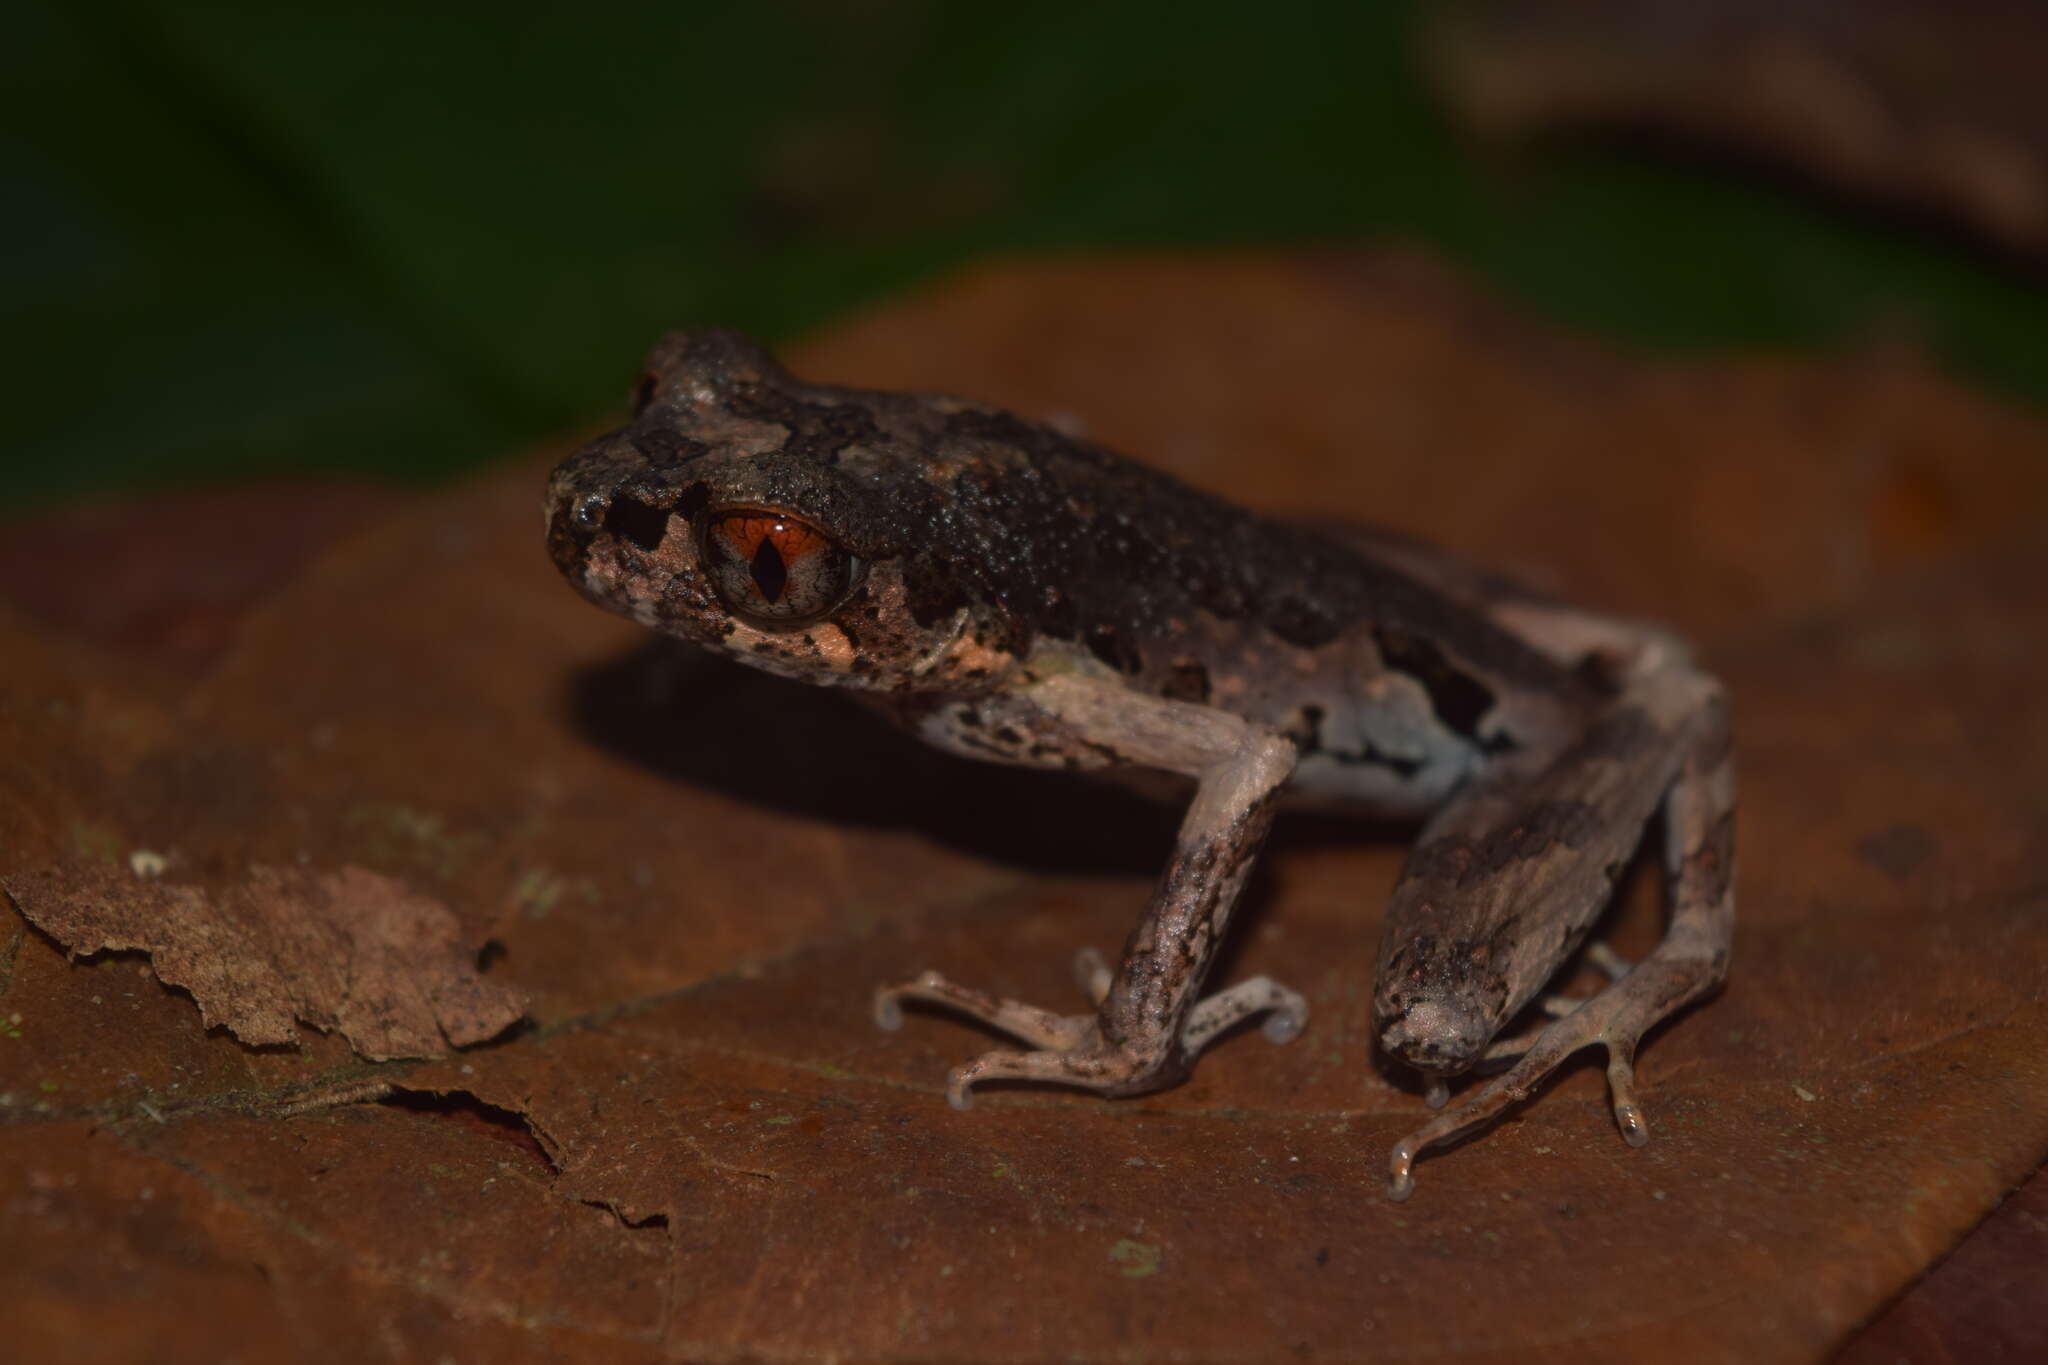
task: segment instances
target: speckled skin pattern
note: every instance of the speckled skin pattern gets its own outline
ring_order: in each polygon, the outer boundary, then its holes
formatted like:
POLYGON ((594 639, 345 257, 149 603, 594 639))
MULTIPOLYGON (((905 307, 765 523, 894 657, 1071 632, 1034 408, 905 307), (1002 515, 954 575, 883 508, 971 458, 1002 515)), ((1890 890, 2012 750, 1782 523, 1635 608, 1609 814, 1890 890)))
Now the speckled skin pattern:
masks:
POLYGON ((1420 1149, 1491 1119, 1580 1046, 1605 1045, 1616 1118, 1632 1142, 1647 1135, 1632 1093, 1632 1053, 1642 1031, 1723 979, 1732 929, 1732 772, 1723 695, 1668 633, 1543 600, 1401 536, 1266 520, 1062 431, 963 399, 808 385, 743 336, 707 330, 664 338, 636 387, 634 420, 563 461, 548 488, 548 548, 569 582, 600 606, 786 677, 848 689, 930 743, 974 757, 1132 778, 1178 775, 1194 792, 1166 871, 1116 970, 1085 952, 1078 971, 1093 1011, 1058 1015, 927 974, 877 994, 877 1019, 893 1027, 903 998, 957 1008, 1025 1041, 1030 1051, 990 1053, 952 1073, 948 1095, 964 1107, 975 1084, 1006 1079, 1053 1081, 1125 1096, 1177 1083, 1208 1040, 1254 1013, 1277 1042, 1306 1025, 1307 1002, 1265 977, 1200 996, 1210 960, 1278 805, 1305 801, 1427 818, 1384 921, 1374 1002, 1383 1049, 1429 1075, 1432 1103, 1442 1103, 1443 1079, 1489 1060, 1521 1059, 1461 1106, 1402 1139, 1391 1160, 1392 1192, 1405 1198, 1420 1149), (1527 1040, 1495 1040, 1581 946, 1650 818, 1664 807, 1673 918, 1663 944, 1634 968, 1601 954, 1617 979, 1589 1001, 1543 1002, 1559 1018, 1527 1040))

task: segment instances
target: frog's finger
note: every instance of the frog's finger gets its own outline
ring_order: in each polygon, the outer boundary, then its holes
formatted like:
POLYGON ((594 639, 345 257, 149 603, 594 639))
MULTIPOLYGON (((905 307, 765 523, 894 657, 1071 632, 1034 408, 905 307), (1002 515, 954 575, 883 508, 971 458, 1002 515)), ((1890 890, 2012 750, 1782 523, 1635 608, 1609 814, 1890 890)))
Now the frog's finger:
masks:
POLYGON ((1077 953, 1074 966, 1077 983, 1092 1005, 1099 1006, 1107 996, 1114 981, 1114 973, 1101 953, 1091 947, 1084 947, 1077 953))
POLYGON ((1172 1086, 1187 1074, 1186 1059, 1171 1050, 1120 1047, 1104 1042, 1095 1034, 1074 1048, 1060 1050, 1004 1051, 988 1053, 950 1072, 948 1079, 948 1100, 956 1110, 971 1108, 973 1086, 993 1081, 1025 1081, 1071 1086, 1113 1097, 1147 1093, 1172 1086))
POLYGON ((1184 1052, 1192 1058, 1219 1034, 1254 1014, 1267 1013, 1262 1030, 1271 1043, 1287 1043, 1300 1035, 1308 1022, 1309 1006, 1304 996, 1262 975, 1215 994, 1197 1003, 1183 1025, 1181 1037, 1184 1052))
POLYGON ((902 1025, 901 1001, 908 1000, 932 1004, 955 1010, 1034 1046, 1058 1050, 1077 1046, 1095 1023, 1093 1015, 1062 1015, 961 985, 936 972, 927 971, 912 981, 879 989, 874 996, 874 1016, 879 1027, 893 1031, 902 1025))

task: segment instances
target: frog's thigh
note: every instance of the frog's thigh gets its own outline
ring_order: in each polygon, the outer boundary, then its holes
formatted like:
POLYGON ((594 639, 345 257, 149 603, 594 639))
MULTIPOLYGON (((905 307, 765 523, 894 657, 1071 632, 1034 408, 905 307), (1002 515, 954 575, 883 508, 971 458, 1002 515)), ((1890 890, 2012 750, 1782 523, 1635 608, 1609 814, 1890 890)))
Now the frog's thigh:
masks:
MULTIPOLYGON (((1623 1135, 1635 1146, 1647 1141, 1647 1130, 1633 1096, 1633 1056, 1642 1035, 1664 1017, 1713 988, 1725 976, 1733 923, 1732 870, 1733 772, 1726 707, 1718 686, 1700 674, 1678 671, 1643 680, 1624 697, 1624 709, 1639 710, 1668 741, 1644 748, 1635 782, 1590 784, 1614 798, 1616 812, 1634 808, 1633 786, 1649 780, 1665 807, 1672 908, 1667 935, 1651 955, 1573 1012, 1542 1030, 1519 1062, 1463 1105, 1427 1124, 1398 1143, 1391 1157, 1392 1194, 1401 1199, 1410 1191, 1412 1163, 1422 1149, 1490 1120, 1528 1095, 1532 1087, 1568 1056, 1589 1044, 1606 1046, 1612 1108, 1623 1135)), ((1554 779, 1572 768, 1571 753, 1530 787, 1535 800, 1556 800, 1559 792, 1587 784, 1554 779)), ((1575 752, 1603 746, 1602 727, 1596 726, 1575 752)), ((1631 816, 1630 830, 1638 830, 1643 819, 1631 816)))
POLYGON ((1477 1061, 1500 1028, 1540 990, 1606 907, 1617 878, 1682 762, 1688 727, 1683 714, 1669 721, 1639 698, 1625 698, 1591 722, 1574 743, 1534 773, 1499 768, 1481 784, 1453 799, 1424 829, 1390 898, 1382 930, 1375 990, 1375 1013, 1383 1048, 1390 1055, 1428 1072, 1459 1075, 1477 1061))
POLYGON ((1112 978, 1087 955, 1081 963, 1084 987, 1099 1005, 1094 1015, 1062 1016, 956 985, 935 972, 877 994, 878 1018, 891 1025, 900 999, 924 1000, 954 1008, 1037 1046, 1037 1051, 990 1053, 951 1073, 948 1096, 963 1108, 972 1086, 987 1080, 1020 1079, 1072 1084, 1114 1095, 1156 1089, 1180 1079, 1194 1053, 1231 1024, 1263 1010, 1276 1015, 1267 1035, 1280 1042, 1297 1034, 1306 1021, 1306 1003, 1298 994, 1265 978, 1248 981, 1198 1005, 1195 998, 1270 824, 1275 794, 1293 770, 1296 749, 1285 737, 1209 708, 1128 694, 1119 687, 1062 677, 1033 690, 1031 699, 1081 740, 1116 752, 1119 762, 1186 773, 1197 778, 1197 788, 1163 877, 1112 978))

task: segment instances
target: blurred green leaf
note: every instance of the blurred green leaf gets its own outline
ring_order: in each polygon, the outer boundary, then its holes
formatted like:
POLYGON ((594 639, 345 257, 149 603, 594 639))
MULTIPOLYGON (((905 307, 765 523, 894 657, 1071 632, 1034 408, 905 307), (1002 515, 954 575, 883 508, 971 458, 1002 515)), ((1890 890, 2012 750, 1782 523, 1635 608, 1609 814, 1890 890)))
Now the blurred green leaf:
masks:
POLYGON ((1977 377, 2039 401, 2048 395, 2042 285, 1937 237, 1718 167, 1588 146, 1502 161, 1460 142, 1429 103, 1407 57, 1412 6, 1326 3, 976 6, 909 0, 846 6, 814 2, 375 8, 135 2, 89 11, 33 0, 14 19, 5 57, 0 283, 15 426, 0 507, 133 487, 319 472, 435 478, 614 410, 648 340, 668 326, 715 321, 783 337, 966 258, 997 250, 1421 239, 1536 313, 1627 342, 1667 349, 1843 345, 1872 330, 1913 335, 1977 377))

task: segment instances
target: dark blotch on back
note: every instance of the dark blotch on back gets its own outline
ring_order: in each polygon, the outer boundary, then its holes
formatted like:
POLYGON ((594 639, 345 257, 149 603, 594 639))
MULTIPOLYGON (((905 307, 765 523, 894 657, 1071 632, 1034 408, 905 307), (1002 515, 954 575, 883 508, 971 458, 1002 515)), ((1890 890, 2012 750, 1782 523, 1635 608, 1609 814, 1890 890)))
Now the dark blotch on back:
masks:
POLYGON ((1311 704, 1301 707, 1286 731, 1302 759, 1320 755, 1333 762, 1345 765, 1362 765, 1386 768, 1404 780, 1415 775, 1423 765, 1420 759, 1399 757, 1383 752, 1367 740, 1356 749, 1333 748, 1326 746, 1322 730, 1326 710, 1318 705, 1311 704))
POLYGON ((1123 673, 1136 674, 1143 668, 1142 652, 1126 633, 1107 623, 1099 623, 1088 630, 1085 642, 1090 651, 1105 664, 1123 673))
POLYGON ((675 507, 675 514, 688 522, 694 522, 708 507, 712 491, 704 482, 689 484, 678 498, 675 507))
POLYGON ((605 528, 612 533, 623 537, 649 553, 657 549, 665 535, 670 515, 667 510, 623 492, 612 499, 605 515, 605 528))
POLYGON ((1372 633, 1386 665, 1417 679, 1428 693, 1433 711, 1446 727, 1477 744, 1479 723, 1495 704, 1495 694, 1477 679, 1455 667, 1434 642, 1391 626, 1376 628, 1372 633))
POLYGON ((702 442, 684 436, 670 427, 658 425, 636 427, 632 435, 633 446, 656 467, 668 466, 700 457, 709 452, 709 447, 702 442))
MULTIPOLYGON (((1569 687, 1560 667, 1423 584, 1307 528, 1261 519, 1154 470, 1007 413, 968 409, 945 416, 942 437, 999 446, 998 458, 971 465, 949 485, 955 501, 975 513, 982 552, 959 563, 984 596, 1013 611, 1028 634, 1076 641, 1121 671, 1139 666, 1135 642, 1164 636, 1166 623, 1199 610, 1225 621, 1254 621, 1287 644, 1316 649, 1362 621, 1378 622, 1406 645, 1401 666, 1417 673, 1450 726, 1470 735, 1495 699, 1467 667, 1533 687, 1569 687)), ((1193 690, 1193 674, 1166 683, 1193 690)))
POLYGON ((1497 877, 1515 863, 1547 855, 1559 847, 1577 849, 1599 830, 1602 816, 1594 807, 1575 800, 1553 799, 1538 802, 1517 812, 1511 824, 1481 836, 1443 835, 1420 844, 1410 853, 1403 879, 1449 887, 1469 887, 1497 877))
POLYGON ((884 439, 870 412, 855 403, 809 401, 768 384, 744 384, 737 387, 728 401, 731 410, 743 416, 782 425, 789 431, 782 448, 787 455, 831 463, 847 448, 857 445, 874 446, 884 439))
POLYGON ((1198 662, 1179 662, 1172 667, 1161 689, 1162 695, 1170 699, 1206 705, 1210 697, 1211 684, 1207 669, 1198 662))

